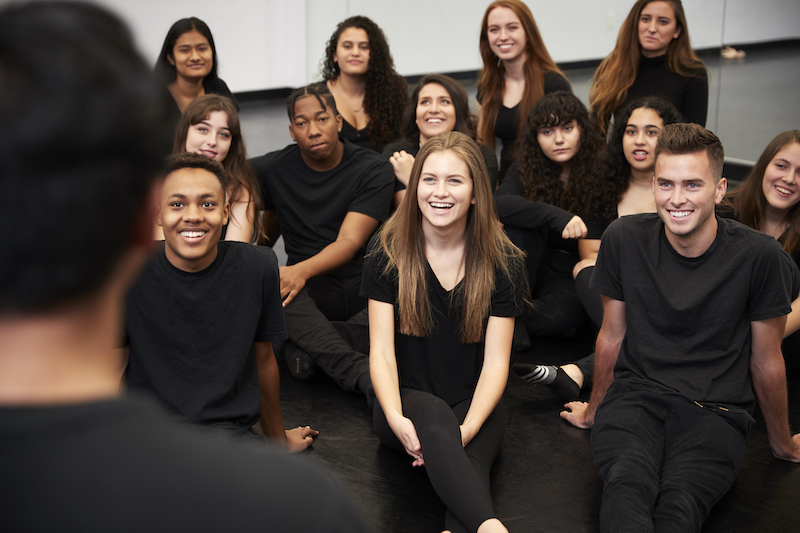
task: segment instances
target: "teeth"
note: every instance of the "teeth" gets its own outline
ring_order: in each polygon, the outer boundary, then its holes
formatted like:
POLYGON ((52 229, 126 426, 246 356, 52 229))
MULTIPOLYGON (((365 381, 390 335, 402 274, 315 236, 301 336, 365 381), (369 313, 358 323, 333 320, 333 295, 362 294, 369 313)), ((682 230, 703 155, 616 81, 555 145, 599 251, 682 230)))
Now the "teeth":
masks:
POLYGON ((692 212, 690 211, 671 211, 670 214, 674 217, 679 218, 683 218, 687 216, 692 212))
POLYGON ((776 186, 776 188, 780 193, 788 195, 792 194, 792 191, 779 186, 776 186))
POLYGON ((453 204, 447 203, 443 203, 431 202, 430 205, 435 208, 449 208, 453 206, 453 204))
POLYGON ((501 50, 507 50, 511 48, 512 46, 512 44, 502 44, 499 46, 501 50))
POLYGON ((443 122, 445 122, 441 119, 437 118, 432 118, 427 121, 430 124, 439 124, 443 122))
POLYGON ((195 238, 203 236, 206 233, 203 231, 190 231, 186 230, 181 232, 180 231, 180 235, 187 238, 195 238))

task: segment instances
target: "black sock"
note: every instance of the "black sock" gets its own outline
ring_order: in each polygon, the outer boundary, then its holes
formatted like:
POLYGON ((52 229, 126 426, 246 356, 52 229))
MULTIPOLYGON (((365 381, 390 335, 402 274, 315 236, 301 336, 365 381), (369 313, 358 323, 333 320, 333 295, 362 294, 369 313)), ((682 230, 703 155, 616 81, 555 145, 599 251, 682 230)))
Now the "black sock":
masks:
POLYGON ((571 401, 577 399, 580 393, 580 388, 576 382, 571 378, 560 368, 554 366, 540 365, 536 365, 524 363, 514 363, 512 367, 515 373, 524 380, 530 383, 539 383, 549 386, 563 401, 571 401))

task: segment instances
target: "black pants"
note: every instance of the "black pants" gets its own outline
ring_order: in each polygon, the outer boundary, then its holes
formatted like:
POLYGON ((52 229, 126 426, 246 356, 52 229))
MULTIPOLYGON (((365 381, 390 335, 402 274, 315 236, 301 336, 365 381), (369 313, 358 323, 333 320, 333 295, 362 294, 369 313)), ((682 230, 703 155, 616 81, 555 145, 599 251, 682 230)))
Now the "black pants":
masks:
POLYGON ((336 382, 343 390, 358 391, 357 384, 358 380, 365 372, 369 372, 368 352, 357 351, 342 335, 341 328, 334 327, 330 320, 345 321, 364 310, 365 299, 358 296, 360 276, 341 277, 337 276, 316 276, 295 297, 284 310, 289 337, 289 341, 309 354, 318 366, 336 382))
POLYGON ((628 533, 699 532, 711 508, 728 490, 735 480, 746 447, 747 433, 753 418, 741 410, 722 411, 715 406, 700 406, 680 396, 655 390, 649 385, 632 384, 616 380, 598 410, 591 435, 594 462, 604 484, 600 517, 602 532, 628 533))
MULTIPOLYGON (((501 403, 496 407, 472 440, 463 448, 461 441, 460 425, 468 412, 471 399, 465 400, 451 407, 443 400, 427 392, 404 388, 400 391, 404 416, 410 419, 414 424, 420 443, 426 471, 434 489, 448 509, 445 519, 445 527, 453 532, 475 532, 484 521, 495 517, 489 486, 489 473, 493 462, 501 447, 505 425, 505 415, 501 403)), ((374 428, 381 441, 390 448, 405 454, 405 449, 392 431, 378 402, 375 402, 373 413, 374 428)))

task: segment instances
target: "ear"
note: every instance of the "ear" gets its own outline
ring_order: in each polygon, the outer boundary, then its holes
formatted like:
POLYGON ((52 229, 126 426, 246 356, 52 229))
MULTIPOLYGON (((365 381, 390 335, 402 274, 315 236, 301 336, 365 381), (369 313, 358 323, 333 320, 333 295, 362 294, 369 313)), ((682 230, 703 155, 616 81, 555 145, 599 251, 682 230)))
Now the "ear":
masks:
POLYGON ((673 37, 673 39, 677 39, 680 36, 681 32, 681 28, 677 28, 675 33, 673 37))
POLYGON ((716 189, 717 187, 715 198, 715 204, 720 204, 725 195, 727 191, 727 179, 724 177, 722 177, 717 184, 716 189))
POLYGON ((168 53, 167 58, 169 63, 173 66, 175 66, 175 62, 174 58, 171 53, 168 53))
POLYGON ((291 137, 294 142, 297 142, 293 129, 293 127, 290 123, 289 128, 289 132, 291 137))
POLYGON ((229 220, 230 210, 230 203, 226 202, 223 209, 223 225, 224 225, 228 224, 229 220))
POLYGON ((343 119, 341 115, 339 114, 337 114, 336 119, 337 124, 337 128, 338 132, 341 132, 343 127, 343 119))

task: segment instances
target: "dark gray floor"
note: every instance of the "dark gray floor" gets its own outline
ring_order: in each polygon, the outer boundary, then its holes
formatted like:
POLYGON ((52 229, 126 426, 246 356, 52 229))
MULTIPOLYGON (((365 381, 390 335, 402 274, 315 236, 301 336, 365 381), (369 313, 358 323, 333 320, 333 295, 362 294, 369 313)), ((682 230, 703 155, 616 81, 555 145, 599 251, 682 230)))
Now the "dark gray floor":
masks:
MULTIPOLYGON (((503 447, 492 473, 492 490, 498 515, 513 532, 598 532, 600 483, 593 466, 589 446, 589 433, 569 426, 558 417, 562 402, 545 387, 528 385, 512 375, 504 399, 509 417, 503 447)), ((443 527, 444 508, 428 482, 423 468, 412 469, 409 458, 381 446, 371 428, 371 415, 362 396, 341 391, 326 376, 316 376, 306 383, 293 379, 281 361, 282 382, 281 401, 287 427, 308 424, 322 432, 307 455, 329 467, 376 532, 440 531, 443 527)), ((711 72, 712 90, 709 126, 720 135, 730 156, 753 161, 774 134, 800 126, 797 86, 800 78, 800 46, 748 51, 747 59, 730 62, 705 58, 711 72)), ((715 508, 703 529, 704 533, 800 532, 800 506, 796 505, 800 487, 800 467, 772 459, 762 420, 759 414, 736 485, 715 508)), ((251 156, 277 149, 290 142, 282 101, 243 104, 242 115, 251 156)), ((595 332, 587 327, 577 339, 563 340, 534 339, 533 349, 513 355, 513 360, 557 364, 580 358, 591 351, 595 332)), ((790 373, 790 422, 795 430, 800 429, 800 371, 790 373)), ((586 101, 592 69, 567 72, 577 93, 586 101)))

